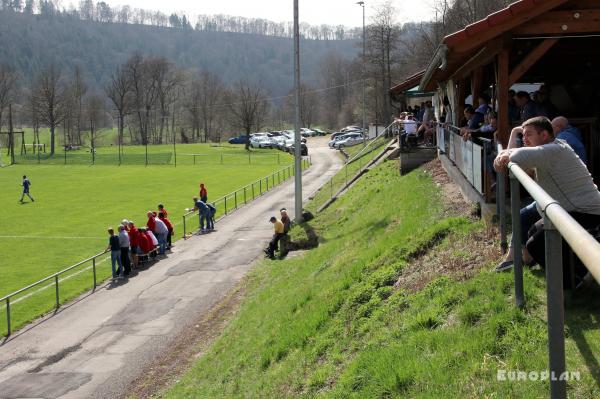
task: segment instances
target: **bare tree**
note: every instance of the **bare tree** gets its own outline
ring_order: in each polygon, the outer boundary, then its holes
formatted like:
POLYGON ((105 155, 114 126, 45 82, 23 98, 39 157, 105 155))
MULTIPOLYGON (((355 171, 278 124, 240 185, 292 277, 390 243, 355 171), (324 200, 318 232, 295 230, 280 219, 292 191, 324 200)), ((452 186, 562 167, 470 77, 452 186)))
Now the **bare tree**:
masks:
POLYGON ((148 144, 148 136, 151 120, 151 111, 157 100, 158 92, 156 77, 156 72, 154 69, 155 63, 151 60, 144 60, 141 55, 136 54, 129 59, 126 65, 129 77, 131 81, 133 97, 134 111, 137 117, 142 144, 148 144))
POLYGON ((397 47, 400 32, 400 28, 394 19, 396 11, 389 0, 377 7, 369 25, 367 31, 367 36, 368 60, 371 72, 374 82, 374 92, 377 97, 376 104, 381 104, 381 107, 377 107, 375 114, 377 119, 386 123, 390 120, 391 114, 391 103, 388 91, 392 84, 392 70, 397 61, 394 57, 397 47))
POLYGON ((104 124, 106 110, 104 98, 98 95, 94 94, 87 97, 85 100, 86 109, 85 118, 89 128, 90 134, 90 145, 93 159, 95 163, 95 141, 97 137, 98 131, 104 124))
POLYGON ((246 144, 246 149, 249 150, 249 137, 254 129, 259 130, 263 127, 269 108, 269 101, 263 89, 257 84, 252 84, 246 80, 241 80, 235 83, 230 94, 230 104, 229 106, 234 126, 242 129, 248 137, 246 144))
POLYGON ((179 93, 178 87, 183 83, 183 74, 169 61, 162 57, 150 61, 152 65, 150 69, 152 74, 151 78, 156 82, 157 98, 160 109, 160 129, 157 137, 154 141, 162 144, 165 126, 168 132, 169 126, 169 117, 173 107, 178 97, 179 93))
POLYGON ((192 139, 194 139, 200 135, 201 114, 200 109, 201 93, 202 89, 200 79, 193 77, 188 85, 189 87, 185 92, 184 107, 188 114, 192 130, 192 139))
POLYGON ((55 131, 57 126, 64 120, 65 114, 66 90, 65 86, 62 81, 61 73, 54 64, 50 64, 40 72, 37 78, 35 86, 34 97, 39 114, 40 119, 50 130, 50 153, 55 154, 55 131))
POLYGON ((73 80, 71 84, 71 92, 73 103, 75 106, 75 115, 74 119, 76 132, 76 136, 78 144, 81 145, 82 141, 81 136, 83 112, 83 100, 86 93, 88 89, 87 85, 83 79, 82 76, 81 68, 77 65, 74 70, 73 80))
POLYGON ((203 124, 204 136, 204 142, 208 141, 209 137, 212 137, 215 132, 217 121, 221 109, 216 105, 221 101, 225 90, 222 80, 215 74, 204 70, 200 75, 200 83, 201 87, 200 96, 200 110, 203 124))
POLYGON ((118 121, 118 134, 119 146, 123 143, 124 118, 130 113, 133 105, 132 83, 126 66, 119 66, 111 76, 109 83, 105 86, 105 92, 107 96, 113 104, 117 113, 118 121))

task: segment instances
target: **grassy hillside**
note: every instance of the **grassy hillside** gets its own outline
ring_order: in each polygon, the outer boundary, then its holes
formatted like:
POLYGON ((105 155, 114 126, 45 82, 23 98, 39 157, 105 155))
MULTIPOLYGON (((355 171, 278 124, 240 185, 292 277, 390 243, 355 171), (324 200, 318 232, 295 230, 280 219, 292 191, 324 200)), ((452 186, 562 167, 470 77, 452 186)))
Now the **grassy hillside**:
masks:
MULTIPOLYGON (((527 307, 523 312, 515 308, 512 296, 512 274, 495 274, 490 270, 498 255, 495 237, 479 222, 451 210, 443 204, 441 188, 422 169, 400 178, 393 163, 386 163, 372 172, 311 223, 320 237, 320 247, 283 261, 264 261, 256 267, 247 281, 249 294, 237 315, 207 353, 197 360, 189 372, 161 396, 168 398, 203 398, 226 397, 261 398, 301 397, 345 398, 437 397, 456 398, 528 398, 549 397, 548 382, 497 382, 497 370, 545 370, 547 366, 544 278, 539 273, 525 272, 527 307)), ((600 304, 588 296, 567 310, 568 340, 568 370, 581 372, 582 381, 569 384, 570 396, 580 398, 598 397, 600 327, 595 318, 600 304)), ((294 236, 303 236, 302 230, 296 226, 294 236)))

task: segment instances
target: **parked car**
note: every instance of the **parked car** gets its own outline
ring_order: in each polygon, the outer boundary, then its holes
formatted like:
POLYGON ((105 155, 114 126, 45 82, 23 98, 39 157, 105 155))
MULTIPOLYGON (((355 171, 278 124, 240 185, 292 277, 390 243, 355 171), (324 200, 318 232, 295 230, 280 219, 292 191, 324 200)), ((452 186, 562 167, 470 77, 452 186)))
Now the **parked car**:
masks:
POLYGON ((304 137, 314 137, 316 134, 317 133, 313 130, 306 128, 301 128, 301 135, 304 137))
POLYGON ((322 130, 318 129, 317 130, 316 128, 312 130, 314 131, 316 136, 325 136, 326 134, 326 132, 322 130))
POLYGON ((346 126, 346 127, 341 129, 341 133, 342 132, 346 133, 344 132, 358 131, 362 131, 362 129, 360 127, 353 125, 350 126, 346 126))
POLYGON ((336 136, 331 140, 328 143, 328 145, 330 148, 334 148, 334 144, 338 141, 339 141, 345 138, 346 136, 346 134, 344 133, 341 134, 336 136))
POLYGON ((270 137, 269 138, 266 134, 264 135, 254 135, 250 140, 250 146, 253 148, 273 148, 274 144, 274 143, 270 137))
MULTIPOLYGON (((306 144, 307 143, 301 143, 301 155, 304 156, 308 155, 308 148, 306 144)), ((294 154, 295 148, 293 143, 290 145, 286 146, 286 152, 289 152, 290 154, 294 154)))
POLYGON ((241 136, 230 138, 228 141, 229 144, 246 144, 248 141, 248 136, 246 135, 239 135, 241 136))
POLYGON ((337 149, 341 149, 341 148, 353 146, 364 142, 364 137, 359 133, 351 133, 341 137, 343 138, 334 142, 333 147, 337 149))

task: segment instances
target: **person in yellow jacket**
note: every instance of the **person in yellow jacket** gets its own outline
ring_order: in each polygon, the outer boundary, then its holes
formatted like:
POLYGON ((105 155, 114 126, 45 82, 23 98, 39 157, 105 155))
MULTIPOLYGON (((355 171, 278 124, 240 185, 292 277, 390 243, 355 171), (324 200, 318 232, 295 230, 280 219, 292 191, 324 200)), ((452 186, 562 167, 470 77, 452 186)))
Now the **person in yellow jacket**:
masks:
POLYGON ((272 216, 270 220, 274 227, 274 233, 272 238, 266 251, 268 259, 274 259, 274 253, 278 248, 278 244, 282 237, 284 236, 285 232, 284 224, 279 220, 276 217, 272 216))

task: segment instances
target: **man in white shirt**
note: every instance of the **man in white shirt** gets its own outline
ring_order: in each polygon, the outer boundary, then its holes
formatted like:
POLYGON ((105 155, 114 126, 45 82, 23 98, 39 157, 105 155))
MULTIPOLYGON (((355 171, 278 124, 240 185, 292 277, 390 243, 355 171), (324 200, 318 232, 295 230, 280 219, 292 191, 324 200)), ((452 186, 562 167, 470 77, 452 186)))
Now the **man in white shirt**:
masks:
POLYGON ((168 228, 164 222, 159 218, 155 217, 155 228, 154 232, 157 238, 159 246, 159 254, 164 256, 166 249, 167 241, 167 237, 169 232, 168 228))

